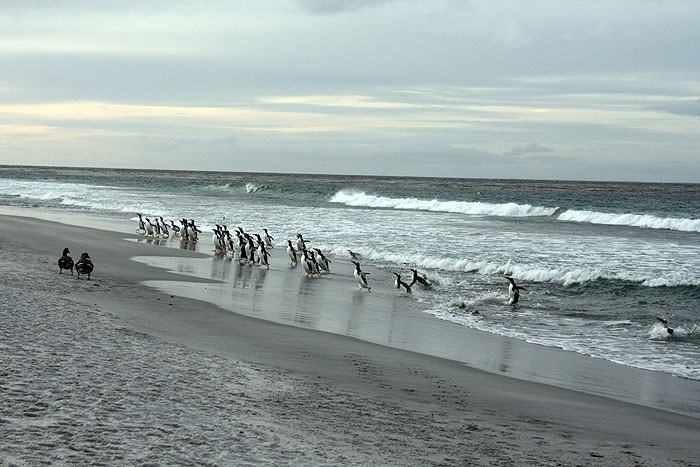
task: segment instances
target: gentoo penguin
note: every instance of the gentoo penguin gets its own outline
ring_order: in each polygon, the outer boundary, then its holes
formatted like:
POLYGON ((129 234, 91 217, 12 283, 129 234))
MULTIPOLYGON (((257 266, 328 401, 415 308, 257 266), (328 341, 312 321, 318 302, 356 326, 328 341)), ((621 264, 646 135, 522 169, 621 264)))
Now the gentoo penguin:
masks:
POLYGON ((158 217, 156 217, 154 218, 155 222, 153 225, 153 229, 156 237, 161 237, 161 233, 162 233, 160 224, 158 220, 158 217))
POLYGON ((247 264, 248 258, 246 252, 247 239, 244 234, 239 231, 236 234, 238 239, 238 243, 234 257, 237 255, 238 256, 237 261, 245 260, 247 264))
POLYGON ((227 249, 231 251, 232 255, 235 255, 235 244, 231 235, 229 231, 227 229, 225 232, 225 241, 227 249))
POLYGON ((270 267, 269 264, 269 253, 266 251, 264 242, 259 242, 258 245, 257 252, 258 260, 258 264, 256 264, 256 268, 257 267, 265 265, 268 271, 270 267))
POLYGON ((426 278, 418 274, 417 270, 412 268, 410 268, 410 272, 411 270, 413 275, 409 286, 413 286, 416 282, 417 283, 426 288, 430 288, 431 284, 428 282, 426 278))
POLYGON ((297 253, 293 246, 290 239, 288 242, 287 252, 290 259, 290 266, 295 265, 295 267, 298 263, 298 260, 297 253))
POLYGON ((64 248, 62 254, 57 263, 59 267, 59 274, 62 274, 62 269, 70 269, 72 276, 73 274, 74 262, 69 253, 70 253, 68 248, 64 248))
POLYGON ((668 327, 668 321, 662 318, 658 317, 655 319, 658 320, 664 327, 669 335, 669 336, 673 337, 674 335, 674 331, 673 329, 668 327))
POLYGON ((301 258, 303 267, 306 274, 305 277, 309 277, 309 276, 313 277, 315 273, 314 266, 313 262, 310 256, 310 253, 305 249, 301 249, 301 258))
POLYGON ((154 236, 154 230, 153 225, 148 217, 147 219, 146 217, 146 225, 145 223, 146 230, 146 234, 149 236, 154 236))
POLYGON ((138 225, 137 232, 142 231, 145 235, 146 231, 145 224, 142 217, 142 214, 138 213, 137 214, 139 218, 137 222, 138 222, 138 225))
POLYGON ((361 271, 359 262, 352 260, 351 262, 355 265, 355 269, 353 274, 357 281, 360 287, 360 289, 365 288, 367 289, 368 293, 371 292, 371 287, 369 287, 366 276, 370 274, 365 272, 361 271))
POLYGON ((402 282, 401 277, 399 273, 393 272, 393 273, 396 277, 395 283, 395 287, 400 291, 402 286, 404 288, 406 293, 411 294, 411 286, 403 281, 402 282))
POLYGON ((245 254, 244 243, 243 237, 239 231, 234 231, 234 235, 236 236, 236 241, 234 245, 233 252, 233 259, 239 262, 243 258, 245 254))
POLYGON ((220 254, 226 254, 225 243, 221 231, 216 228, 213 228, 213 242, 214 248, 213 252, 220 254))
POLYGON ((162 216, 159 217, 160 221, 161 227, 163 237, 165 237, 169 238, 170 234, 168 227, 164 220, 162 216))
POLYGON ((250 235, 246 234, 245 236, 246 242, 244 246, 246 260, 246 264, 253 263, 255 262, 254 253, 254 241, 250 235))
POLYGON ((509 300, 508 304, 513 305, 517 303, 520 295, 519 290, 526 290, 525 288, 517 285, 516 284, 512 277, 504 276, 510 283, 509 288, 509 300))
POLYGON ((312 251, 307 251, 307 254, 309 261, 310 266, 313 271, 314 274, 320 276, 320 271, 319 264, 314 252, 312 251))
POLYGON ((213 232, 212 241, 214 245, 215 246, 216 246, 219 238, 219 234, 221 227, 220 228, 219 224, 214 224, 217 226, 214 228, 212 228, 213 232))
POLYGON ((356 260, 360 258, 361 256, 360 254, 352 251, 348 249, 349 250, 347 250, 352 260, 356 260))
POLYGON ((187 220, 183 218, 178 222, 180 222, 182 226, 181 232, 181 240, 186 241, 184 242, 189 242, 189 228, 187 220))
POLYGON ((273 248, 273 244, 274 238, 269 234, 267 229, 265 228, 263 229, 264 233, 263 237, 265 245, 265 246, 269 248, 273 248))
POLYGON ((169 221, 171 225, 171 229, 177 237, 178 236, 180 235, 180 227, 175 224, 173 220, 169 220, 169 221))
POLYGON ((87 252, 83 252, 81 256, 77 263, 75 263, 75 267, 77 274, 77 279, 80 279, 80 274, 87 274, 87 280, 90 280, 90 275, 94 268, 93 264, 90 257, 87 252))
POLYGON ((315 259, 318 266, 320 270, 324 271, 325 273, 330 274, 330 265, 331 261, 325 256, 319 248, 312 248, 316 253, 315 259))
POLYGON ((297 250, 301 251, 307 248, 305 244, 308 240, 304 240, 301 233, 300 235, 299 232, 296 236, 297 238, 296 242, 297 250))
POLYGON ((192 219, 190 219, 189 230, 189 238, 192 243, 197 243, 198 239, 198 233, 202 233, 201 232, 195 224, 195 221, 192 219))

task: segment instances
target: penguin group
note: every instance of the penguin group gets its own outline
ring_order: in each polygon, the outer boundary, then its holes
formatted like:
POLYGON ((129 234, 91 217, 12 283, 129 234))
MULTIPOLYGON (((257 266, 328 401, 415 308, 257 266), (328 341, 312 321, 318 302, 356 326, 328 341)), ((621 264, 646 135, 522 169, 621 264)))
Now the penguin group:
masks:
POLYGON ((77 274, 76 279, 80 279, 80 274, 87 275, 87 280, 89 280, 94 269, 94 265, 88 253, 86 252, 82 253, 79 260, 75 263, 70 254, 69 248, 64 248, 60 257, 57 262, 59 269, 59 273, 61 275, 63 270, 70 270, 72 276, 74 273, 74 269, 77 274))
POLYGON ((216 224, 216 227, 212 229, 213 233, 212 238, 214 246, 214 253, 225 256, 230 252, 233 260, 258 267, 265 266, 268 271, 270 266, 269 261, 270 254, 266 249, 274 247, 273 243, 274 239, 264 228, 264 235, 256 234, 251 234, 247 232, 241 227, 237 227, 233 232, 229 231, 227 226, 216 224))
MULTIPOLYGON (((262 234, 246 232, 241 226, 230 231, 226 225, 216 224, 212 231, 212 240, 215 254, 225 256, 230 252, 232 259, 252 266, 270 268, 268 249, 274 248, 274 238, 265 227, 262 234)), ((311 242, 300 233, 297 233, 294 240, 288 239, 286 249, 290 262, 290 267, 301 265, 306 277, 311 278, 331 273, 331 260, 318 248, 308 248, 307 243, 311 242)), ((172 235, 180 238, 182 242, 192 244, 197 243, 201 231, 193 219, 181 218, 178 225, 172 220, 167 221, 161 216, 156 216, 153 221, 137 212, 138 220, 137 231, 149 237, 168 238, 172 235)), ((414 268, 409 268, 411 280, 407 282, 403 280, 400 272, 392 272, 395 277, 394 286, 402 294, 410 295, 416 286, 425 289, 432 289, 432 285, 425 276, 421 274, 414 268)), ((372 291, 368 279, 369 273, 362 271, 359 261, 361 254, 351 250, 347 250, 354 268, 353 273, 360 290, 372 291)), ((521 290, 527 290, 517 285, 512 277, 504 276, 509 281, 508 296, 508 305, 518 304, 521 290)))
POLYGON ((291 240, 287 240, 287 253, 290 259, 290 266, 296 266, 300 261, 305 273, 305 277, 316 277, 322 274, 331 274, 330 268, 331 260, 327 258, 320 248, 315 248, 308 249, 306 244, 310 240, 305 240, 302 234, 297 233, 294 245, 291 240))
POLYGON ((194 219, 189 219, 183 218, 178 221, 179 225, 172 220, 167 221, 161 216, 155 216, 153 222, 149 217, 144 217, 141 213, 137 213, 138 218, 137 222, 138 224, 136 231, 153 238, 170 238, 171 234, 177 237, 180 237, 183 242, 192 243, 196 243, 199 238, 199 234, 203 233, 195 223, 194 219))

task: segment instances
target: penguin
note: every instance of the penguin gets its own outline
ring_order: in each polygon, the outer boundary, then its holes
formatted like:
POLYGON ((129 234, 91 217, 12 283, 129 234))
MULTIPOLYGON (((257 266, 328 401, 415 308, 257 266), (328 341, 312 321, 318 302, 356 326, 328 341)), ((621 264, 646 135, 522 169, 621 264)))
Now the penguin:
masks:
POLYGON ((396 277, 395 283, 395 287, 400 291, 402 286, 405 290, 406 294, 411 294, 411 286, 403 281, 402 282, 401 277, 399 273, 393 272, 393 273, 396 277))
POLYGON ((77 263, 75 263, 75 267, 77 274, 76 279, 80 279, 80 274, 87 274, 87 280, 90 280, 91 273, 94 268, 94 266, 88 253, 84 251, 81 256, 77 263))
POLYGON ((146 235, 151 236, 151 237, 154 236, 154 230, 153 225, 148 217, 147 219, 146 217, 146 225, 145 223, 146 231, 146 235))
POLYGON ((213 228, 213 240, 214 248, 213 252, 220 254, 225 254, 226 250, 224 241, 223 236, 220 230, 213 228))
POLYGON ((662 318, 658 317, 655 319, 660 322, 663 325, 670 337, 673 337, 674 335, 674 330, 668 326, 668 321, 662 318))
POLYGON ((309 264, 313 272, 313 274, 321 276, 320 275, 320 270, 318 261, 314 252, 312 251, 307 251, 308 259, 309 260, 309 264))
POLYGON ((516 284, 512 277, 504 276, 510 283, 509 288, 509 300, 508 304, 513 305, 517 303, 519 299, 520 295, 519 290, 526 290, 525 288, 517 285, 516 284))
POLYGON ((174 233, 176 236, 180 236, 180 227, 175 224, 173 220, 169 220, 169 221, 171 225, 171 229, 174 233))
POLYGON ((137 222, 138 222, 138 227, 136 231, 138 232, 141 231, 145 234, 146 233, 146 229, 145 224, 143 220, 142 214, 138 213, 137 214, 139 218, 137 222))
POLYGON ((301 252, 302 256, 301 257, 303 267, 306 274, 305 277, 314 276, 314 266, 307 250, 302 248, 301 252))
POLYGON ((298 263, 298 258, 297 253, 292 244, 291 240, 286 241, 288 242, 287 252, 290 259, 290 266, 294 265, 295 267, 298 263))
POLYGON ((316 258, 316 262, 320 270, 324 271, 325 273, 330 274, 330 265, 331 261, 323 254, 321 250, 317 248, 312 248, 316 253, 317 257, 316 258))
POLYGON ((214 228, 212 228, 213 233, 212 237, 212 241, 215 247, 216 247, 217 244, 219 239, 219 234, 221 227, 218 225, 220 224, 214 224, 217 226, 214 228))
POLYGON ((161 237, 161 235, 162 233, 160 224, 158 220, 158 217, 156 217, 154 218, 155 222, 153 225, 154 236, 157 237, 161 237))
POLYGON ((352 251, 348 249, 349 250, 347 250, 350 256, 351 260, 358 260, 361 256, 360 254, 352 251))
POLYGON ((232 255, 235 255, 235 244, 232 236, 228 230, 226 230, 225 233, 225 241, 227 249, 231 251, 232 255))
POLYGON ((301 233, 300 235, 299 232, 296 236, 297 238, 296 242, 297 250, 301 251, 305 249, 306 247, 305 243, 309 241, 308 240, 304 240, 301 233))
POLYGON ((259 242, 257 250, 258 260, 258 264, 256 264, 256 267, 265 266, 268 271, 270 268, 268 259, 270 254, 266 251, 264 242, 259 242))
POLYGON ((251 236, 247 234, 245 235, 246 243, 244 244, 245 250, 246 264, 253 263, 255 262, 253 247, 254 249, 254 241, 251 236))
POLYGON ((360 287, 359 290, 363 288, 367 289, 368 293, 371 292, 371 287, 369 287, 366 276, 370 274, 365 272, 361 271, 360 267, 360 263, 354 260, 350 261, 355 265, 355 269, 353 274, 357 281, 360 287))
POLYGON ((189 242, 190 237, 189 234, 189 226, 187 220, 183 218, 178 222, 180 222, 182 226, 181 233, 181 240, 186 241, 184 242, 189 242))
POLYGON ((63 248, 62 256, 58 259, 57 263, 59 267, 59 274, 62 274, 62 269, 70 269, 72 275, 73 275, 74 263, 73 259, 70 257, 70 253, 68 248, 63 248))
POLYGON ((238 256, 237 260, 240 262, 241 260, 245 260, 246 264, 248 261, 248 257, 246 251, 247 240, 244 234, 240 230, 237 234, 238 240, 237 252, 238 256))
POLYGON ((198 239, 198 233, 202 233, 201 232, 195 224, 195 221, 192 219, 190 219, 189 230, 189 238, 192 243, 197 243, 198 239))
POLYGON ((409 286, 413 286, 416 282, 417 283, 426 288, 431 288, 431 284, 428 282, 426 278, 418 274, 417 270, 412 268, 410 268, 410 272, 411 270, 413 275, 409 286))
POLYGON ((169 238, 170 234, 167 225, 164 220, 162 216, 159 217, 160 221, 162 233, 162 236, 165 237, 169 238))
POLYGON ((274 248, 273 244, 274 238, 269 234, 267 229, 265 228, 262 230, 264 231, 264 235, 263 235, 265 246, 269 248, 274 248))

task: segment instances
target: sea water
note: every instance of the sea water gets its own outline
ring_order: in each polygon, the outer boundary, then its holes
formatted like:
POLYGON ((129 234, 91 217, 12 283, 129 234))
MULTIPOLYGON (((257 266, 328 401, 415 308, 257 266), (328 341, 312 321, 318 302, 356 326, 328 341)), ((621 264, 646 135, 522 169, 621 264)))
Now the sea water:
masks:
MULTIPOLYGON (((83 214, 102 219, 137 220, 136 213, 168 219, 195 219, 204 233, 218 223, 259 233, 266 227, 281 248, 299 232, 332 257, 348 259, 348 249, 360 254, 362 264, 402 273, 403 279, 410 279, 410 268, 417 268, 434 286, 429 291, 414 286, 413 298, 431 315, 460 325, 682 377, 700 380, 700 184, 669 184, 312 175, 0 166, 0 207, 83 214), (509 306, 505 275, 511 276, 525 289, 518 304, 509 306), (675 331, 672 338, 656 318, 664 318, 675 331)), ((392 288, 392 282, 372 286, 392 288)), ((286 254, 278 247, 273 254, 286 254)))

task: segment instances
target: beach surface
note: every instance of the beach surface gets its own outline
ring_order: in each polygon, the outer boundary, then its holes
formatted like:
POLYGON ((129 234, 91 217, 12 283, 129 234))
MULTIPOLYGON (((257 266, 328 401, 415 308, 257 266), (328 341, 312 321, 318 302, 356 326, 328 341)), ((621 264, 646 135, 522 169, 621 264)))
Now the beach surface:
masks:
MULTIPOLYGON (((349 279, 305 281, 302 272, 284 270, 276 262, 270 272, 255 269, 239 272, 247 277, 244 285, 231 287, 219 305, 197 298, 205 288, 222 297, 221 284, 230 278, 197 274, 197 267, 175 272, 212 255, 183 249, 159 248, 135 235, 3 214, 0 219, 3 247, 0 251, 0 333, 0 464, 34 465, 38 463, 288 465, 700 465, 700 419, 671 404, 669 410, 651 407, 638 387, 621 400, 511 376, 528 373, 529 362, 545 354, 554 374, 566 368, 594 367, 589 373, 605 380, 613 371, 584 357, 563 352, 536 353, 535 346, 516 346, 506 375, 471 367, 455 355, 463 351, 443 343, 435 353, 401 345, 388 345, 387 337, 367 338, 367 331, 342 335, 331 328, 350 321, 356 330, 368 327, 366 310, 350 318, 344 315, 351 305, 376 307, 379 321, 409 306, 406 301, 363 295, 349 279), (97 266, 90 282, 57 272, 56 261, 66 246, 75 258, 87 250, 97 266), (337 312, 322 314, 330 330, 313 322, 315 308, 331 308, 337 312), (347 284, 350 296, 337 293, 347 284), (279 320, 259 319, 277 313, 279 320), (332 290, 327 296, 318 291, 323 287, 332 290)), ((655 399, 661 397, 660 385, 690 392, 698 383, 618 366, 634 387, 644 381, 655 399)), ((426 335, 426 340, 440 341, 440 336, 426 335)), ((238 266, 222 264, 222 271, 238 266)), ((497 346, 507 341, 494 337, 497 346)))

